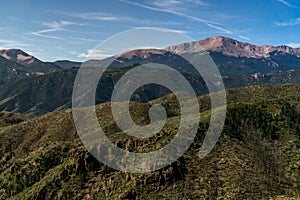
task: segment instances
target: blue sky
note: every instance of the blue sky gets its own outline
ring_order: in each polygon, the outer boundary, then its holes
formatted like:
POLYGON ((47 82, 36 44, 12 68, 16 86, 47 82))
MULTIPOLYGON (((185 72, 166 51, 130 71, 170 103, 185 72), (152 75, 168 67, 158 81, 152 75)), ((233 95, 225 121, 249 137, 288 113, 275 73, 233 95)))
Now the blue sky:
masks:
POLYGON ((19 0, 12 0, 1 4, 0 10, 0 49, 20 48, 45 61, 52 61, 62 59, 82 61, 87 59, 88 52, 104 40, 117 33, 138 27, 158 27, 172 29, 185 34, 196 40, 200 40, 209 37, 219 35, 230 37, 242 41, 260 45, 265 44, 279 45, 286 44, 295 47, 300 47, 300 0, 253 0, 249 1, 241 0, 137 0, 72 0, 53 0, 49 1, 19 0))

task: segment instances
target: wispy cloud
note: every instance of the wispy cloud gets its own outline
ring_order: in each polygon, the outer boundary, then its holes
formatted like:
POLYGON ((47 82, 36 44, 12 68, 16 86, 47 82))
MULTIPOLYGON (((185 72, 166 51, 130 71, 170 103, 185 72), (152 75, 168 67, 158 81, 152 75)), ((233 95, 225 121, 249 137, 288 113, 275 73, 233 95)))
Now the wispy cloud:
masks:
POLYGON ((74 25, 82 25, 74 22, 61 20, 61 21, 45 22, 41 23, 44 25, 50 28, 51 29, 53 29, 60 30, 67 26, 74 25))
POLYGON ((1 49, 10 48, 28 47, 32 45, 21 42, 13 40, 7 40, 1 39, 0 42, 0 47, 1 49))
POLYGON ((86 13, 62 13, 65 14, 68 16, 81 19, 92 20, 106 21, 111 22, 129 21, 134 20, 133 18, 124 16, 118 16, 107 13, 101 12, 90 12, 86 13))
MULTIPOLYGON (((187 34, 187 31, 183 30, 173 29, 164 28, 150 27, 143 27, 141 28, 143 29, 147 29, 154 30, 152 29, 159 30, 161 32, 177 33, 182 34, 187 34)), ((136 29, 140 29, 141 27, 136 27, 132 26, 129 28, 136 29)))
POLYGON ((229 30, 219 26, 208 23, 206 25, 210 27, 223 32, 227 34, 233 34, 233 32, 229 30))
POLYGON ((293 26, 300 25, 300 18, 295 18, 297 19, 292 19, 286 22, 275 22, 273 23, 277 26, 293 26))
POLYGON ((203 19, 188 15, 185 14, 171 9, 167 9, 160 7, 151 6, 135 2, 127 0, 120 0, 123 2, 140 7, 151 10, 159 12, 162 12, 172 14, 183 17, 196 21, 204 23, 216 24, 220 24, 215 22, 203 19))
POLYGON ((80 13, 60 12, 54 11, 57 13, 62 14, 66 16, 80 19, 97 21, 112 22, 121 22, 138 24, 145 25, 181 25, 182 23, 175 21, 162 21, 148 20, 150 19, 145 20, 138 18, 132 18, 134 17, 115 15, 110 13, 100 12, 92 12, 80 13))
POLYGON ((30 32, 29 34, 36 36, 50 39, 63 40, 65 39, 63 38, 47 34, 48 33, 60 31, 67 31, 66 27, 74 25, 79 25, 81 26, 85 24, 75 23, 75 22, 60 20, 62 21, 44 22, 43 21, 42 25, 47 27, 47 29, 45 29, 37 31, 30 32))
POLYGON ((90 42, 101 42, 102 40, 93 39, 80 37, 72 37, 69 39, 77 41, 90 42))
POLYGON ((247 37, 242 35, 238 35, 238 37, 242 39, 250 41, 249 40, 251 39, 247 37))
POLYGON ((160 31, 165 32, 178 33, 182 34, 186 34, 186 31, 182 30, 178 30, 168 29, 160 29, 160 31))
POLYGON ((210 6, 210 4, 202 0, 182 0, 187 3, 191 3, 203 6, 210 6))
MULTIPOLYGON (((167 13, 182 17, 195 21, 203 23, 208 26, 212 28, 223 32, 227 34, 233 34, 233 32, 225 28, 221 27, 219 23, 204 19, 192 16, 179 11, 178 10, 174 5, 176 5, 176 7, 179 5, 183 5, 182 3, 189 1, 191 0, 187 0, 181 1, 180 2, 176 0, 166 0, 169 2, 173 2, 169 5, 165 3, 160 3, 157 1, 153 1, 155 2, 151 4, 154 6, 139 3, 127 0, 120 0, 123 2, 140 7, 154 11, 167 13)), ((203 1, 197 1, 199 3, 203 1)))
POLYGON ((297 6, 291 4, 285 0, 276 0, 279 2, 285 5, 286 6, 293 8, 297 8, 297 6))
POLYGON ((69 51, 69 54, 77 56, 79 54, 75 51, 69 51))
POLYGON ((300 43, 289 43, 285 45, 295 48, 300 48, 300 43))
POLYGON ((33 32, 28 33, 31 34, 35 36, 46 38, 50 39, 63 40, 65 39, 60 37, 54 36, 53 36, 45 34, 43 33, 47 33, 57 31, 52 29, 46 29, 48 30, 44 30, 33 32))
POLYGON ((188 4, 193 4, 193 5, 197 4, 199 6, 209 6, 209 4, 201 0, 163 0, 165 1, 158 0, 154 0, 153 2, 152 0, 152 5, 158 7, 162 9, 165 9, 175 11, 182 11, 186 10, 185 7, 188 4))
MULTIPOLYGON (((106 52, 102 50, 99 50, 91 49, 87 51, 87 52, 79 54, 78 56, 79 58, 92 59, 101 59, 113 56, 114 55, 109 54, 106 52)), ((71 53, 76 53, 74 52, 73 52, 71 53)))

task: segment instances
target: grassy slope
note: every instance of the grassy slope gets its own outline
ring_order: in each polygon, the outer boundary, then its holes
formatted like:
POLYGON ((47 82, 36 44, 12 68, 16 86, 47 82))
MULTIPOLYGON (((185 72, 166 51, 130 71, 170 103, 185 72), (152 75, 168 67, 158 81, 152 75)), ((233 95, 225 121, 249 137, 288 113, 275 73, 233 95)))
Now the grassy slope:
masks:
MULTIPOLYGON (((208 156, 201 161, 197 156, 206 129, 209 121, 205 116, 209 116, 209 96, 200 96, 199 100, 204 118, 201 120, 197 136, 191 148, 176 162, 170 166, 155 172, 144 174, 129 174, 116 171, 99 163, 85 150, 76 134, 72 121, 71 111, 50 113, 41 117, 26 121, 0 129, 0 199, 10 198, 17 199, 90 199, 183 199, 214 199, 218 198, 243 199, 259 199, 284 195, 288 197, 299 197, 300 193, 299 163, 299 140, 298 131, 300 103, 300 85, 285 85, 281 86, 257 86, 245 88, 227 90, 229 106, 225 128, 218 144, 208 156)), ((97 112, 102 126, 112 141, 127 150, 146 152, 153 149, 157 149, 166 144, 176 132, 179 111, 177 102, 172 94, 149 103, 162 103, 167 109, 169 119, 167 124, 161 132, 151 139, 139 140, 128 137, 124 134, 118 132, 118 127, 113 123, 108 103, 97 106, 97 112)), ((135 121, 140 124, 146 124, 149 120, 145 113, 149 108, 149 104, 131 103, 131 109, 135 121)))

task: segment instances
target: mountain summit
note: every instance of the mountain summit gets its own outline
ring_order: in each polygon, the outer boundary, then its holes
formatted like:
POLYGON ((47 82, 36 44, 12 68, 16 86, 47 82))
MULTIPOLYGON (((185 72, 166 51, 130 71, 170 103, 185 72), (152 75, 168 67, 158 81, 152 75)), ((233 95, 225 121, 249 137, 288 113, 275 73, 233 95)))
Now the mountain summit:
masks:
POLYGON ((2 49, 4 50, 0 50, 0 85, 4 83, 18 80, 29 77, 34 76, 45 75, 43 74, 54 72, 62 69, 61 67, 56 65, 56 64, 49 62, 44 62, 27 53, 20 49, 2 49))
POLYGON ((0 50, 0 55, 5 58, 9 60, 25 66, 28 66, 34 63, 41 63, 41 61, 34 57, 19 49, 9 49, 5 50, 0 50))
POLYGON ((236 57, 259 58, 265 58, 270 57, 271 52, 281 52, 289 54, 300 57, 300 48, 294 48, 284 45, 280 46, 276 46, 266 45, 258 46, 251 44, 242 42, 229 38, 221 36, 214 36, 216 37, 207 38, 203 40, 186 43, 181 44, 172 46, 166 48, 166 50, 179 54, 188 53, 193 53, 206 50, 206 51, 222 53, 223 55, 236 57))

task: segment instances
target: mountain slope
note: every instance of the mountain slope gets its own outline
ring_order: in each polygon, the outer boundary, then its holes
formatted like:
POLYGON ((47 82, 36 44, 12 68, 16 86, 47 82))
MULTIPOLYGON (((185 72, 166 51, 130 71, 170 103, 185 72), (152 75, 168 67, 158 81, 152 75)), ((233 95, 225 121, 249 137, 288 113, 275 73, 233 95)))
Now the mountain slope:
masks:
POLYGON ((221 74, 230 76, 241 75, 251 75, 257 73, 264 73, 262 74, 273 73, 289 70, 296 69, 300 69, 300 58, 293 55, 275 51, 270 54, 268 58, 251 58, 243 57, 225 56, 221 53, 215 52, 210 52, 210 55, 218 67, 221 74))
POLYGON ((0 50, 0 55, 9 60, 17 63, 26 67, 32 71, 36 72, 47 73, 59 70, 61 68, 53 63, 47 62, 43 62, 40 60, 34 57, 19 49, 9 49, 7 50, 0 50))
POLYGON ((7 82, 19 80, 23 78, 28 77, 32 72, 25 67, 21 65, 14 62, 10 61, 5 58, 1 56, 0 57, 0 85, 1 85, 7 82))
MULTIPOLYGON (((71 107, 72 95, 74 82, 78 68, 73 68, 37 77, 24 79, 8 84, 2 85, 0 88, 0 110, 12 111, 25 114, 31 116, 40 115, 57 110, 62 110, 71 107)), ((105 72, 99 82, 96 97, 96 102, 101 103, 109 101, 115 84, 119 79, 129 68, 123 68, 121 69, 110 69, 105 72)), ((153 84, 142 87, 133 95, 132 100, 144 102, 163 96, 171 92, 167 89, 153 84)), ((200 77, 190 75, 186 75, 191 82, 197 94, 203 93, 206 91, 206 87, 200 77)))
MULTIPOLYGON (((290 198, 300 196, 298 172, 300 167, 299 156, 299 124, 300 116, 299 85, 286 85, 284 86, 261 86, 230 90, 228 94, 230 100, 225 127, 219 142, 208 156, 201 160, 198 157, 198 152, 208 125, 209 108, 201 114, 202 120, 196 137, 190 149, 180 158, 169 166, 158 171, 144 174, 131 174, 117 171, 105 166, 97 161, 85 150, 77 136, 71 119, 72 115, 71 111, 53 113, 17 124, 0 131, 0 157, 0 197, 14 199, 171 199, 279 199, 283 196, 290 198)), ((109 104, 103 104, 96 107, 100 123, 106 132, 111 141, 126 150, 143 152, 152 149, 161 148, 176 132, 178 115, 173 114, 162 131, 151 139, 139 140, 118 132, 111 116, 109 104)), ((149 104, 131 103, 132 115, 136 123, 142 124, 147 123, 146 113, 149 108, 149 104)), ((176 103, 166 97, 155 102, 169 105, 171 109, 176 109, 176 103)), ((206 97, 202 96, 198 99, 203 102, 206 97)))
MULTIPOLYGON (((0 110, 22 113, 28 116, 33 116, 40 115, 57 110, 63 110, 71 107, 72 94, 74 81, 77 73, 78 68, 73 68, 41 76, 29 78, 0 86, 0 110)), ((296 83, 300 84, 300 70, 291 70, 266 74, 241 75, 233 76, 224 76, 223 79, 226 88, 234 88, 262 84, 279 84, 296 83)), ((109 101, 115 84, 119 79, 129 68, 124 68, 120 69, 110 69, 104 73, 103 77, 99 83, 96 98, 96 103, 101 103, 109 101)), ((142 87, 136 91, 132 97, 132 100, 143 102, 155 99, 171 93, 168 89, 154 84, 150 84, 142 87)), ((197 94, 207 94, 207 88, 203 80, 200 76, 187 74, 183 74, 190 83, 197 94)))
POLYGON ((25 66, 28 66, 34 63, 40 63, 41 61, 34 57, 30 55, 19 49, 9 49, 5 50, 0 50, 0 55, 7 59, 8 60, 12 61, 25 66))
POLYGON ((34 77, 61 70, 62 68, 52 63, 47 62, 43 62, 19 49, 10 49, 8 50, 0 50, 0 85, 4 84, 5 83, 13 82, 19 80, 30 77, 34 77))

